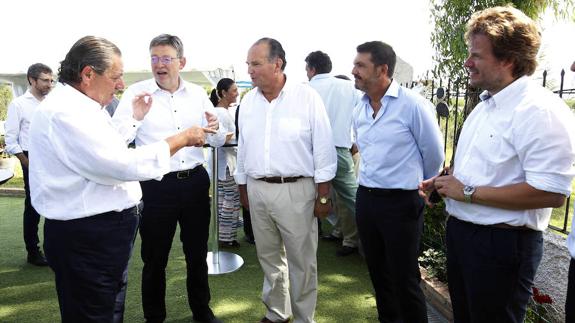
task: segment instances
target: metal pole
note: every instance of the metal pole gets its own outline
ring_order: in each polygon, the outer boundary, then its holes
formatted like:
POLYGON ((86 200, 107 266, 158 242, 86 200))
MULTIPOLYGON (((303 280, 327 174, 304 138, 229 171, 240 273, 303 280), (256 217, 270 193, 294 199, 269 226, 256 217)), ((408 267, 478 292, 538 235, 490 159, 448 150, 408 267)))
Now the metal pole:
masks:
POLYGON ((210 237, 212 244, 212 251, 207 253, 208 274, 212 275, 216 275, 234 272, 242 266, 244 262, 240 256, 233 253, 219 251, 219 246, 218 242, 219 238, 218 198, 218 188, 217 190, 218 182, 218 155, 216 147, 212 147, 212 174, 211 185, 212 189, 211 210, 211 222, 215 228, 212 231, 216 233, 210 237))

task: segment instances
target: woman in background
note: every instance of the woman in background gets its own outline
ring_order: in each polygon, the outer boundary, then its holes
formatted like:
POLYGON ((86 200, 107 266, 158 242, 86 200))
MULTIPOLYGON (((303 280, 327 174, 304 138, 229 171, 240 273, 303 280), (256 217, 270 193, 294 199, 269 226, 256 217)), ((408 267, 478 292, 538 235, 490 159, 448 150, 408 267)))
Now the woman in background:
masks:
MULTIPOLYGON (((239 247, 239 243, 237 240, 237 232, 238 228, 241 224, 239 218, 240 204, 238 187, 234 180, 233 175, 236 163, 236 152, 235 147, 222 147, 218 149, 218 203, 219 243, 220 247, 239 247)), ((238 89, 234 81, 228 78, 223 78, 217 84, 216 88, 212 90, 210 98, 216 109, 217 114, 222 126, 226 129, 227 133, 226 144, 235 138, 234 108, 238 95, 238 89)))

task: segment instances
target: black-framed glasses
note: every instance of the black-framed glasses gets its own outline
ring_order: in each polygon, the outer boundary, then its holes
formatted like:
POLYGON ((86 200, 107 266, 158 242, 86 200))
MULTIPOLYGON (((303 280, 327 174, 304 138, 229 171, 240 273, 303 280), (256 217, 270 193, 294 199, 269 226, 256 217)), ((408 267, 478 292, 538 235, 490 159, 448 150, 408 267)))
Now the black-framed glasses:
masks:
POLYGON ((36 79, 45 83, 49 83, 53 85, 54 83, 55 85, 56 81, 50 78, 38 78, 36 79))
POLYGON ((151 63, 154 65, 160 63, 167 65, 171 64, 173 60, 179 59, 179 57, 163 56, 157 56, 153 55, 155 56, 151 56, 151 63))

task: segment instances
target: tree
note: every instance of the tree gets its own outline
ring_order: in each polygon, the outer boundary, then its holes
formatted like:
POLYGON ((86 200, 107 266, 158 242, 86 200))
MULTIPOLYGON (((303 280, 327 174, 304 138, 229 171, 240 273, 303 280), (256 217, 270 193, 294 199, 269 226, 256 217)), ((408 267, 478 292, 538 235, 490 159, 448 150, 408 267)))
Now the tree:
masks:
POLYGON ((9 104, 12 100, 12 93, 11 88, 7 85, 1 85, 0 83, 0 120, 5 120, 7 115, 7 108, 9 104))
MULTIPOLYGON (((467 55, 467 47, 464 39, 465 25, 474 12, 491 7, 511 3, 505 0, 431 0, 431 18, 435 26, 431 36, 431 41, 435 51, 434 59, 436 66, 433 72, 435 77, 442 77, 454 80, 464 80, 467 75, 463 65, 467 55)), ((546 9, 551 8, 554 12, 556 17, 562 19, 575 19, 575 7, 574 0, 512 0, 511 2, 516 8, 522 11, 528 16, 535 20, 542 16, 546 9)))

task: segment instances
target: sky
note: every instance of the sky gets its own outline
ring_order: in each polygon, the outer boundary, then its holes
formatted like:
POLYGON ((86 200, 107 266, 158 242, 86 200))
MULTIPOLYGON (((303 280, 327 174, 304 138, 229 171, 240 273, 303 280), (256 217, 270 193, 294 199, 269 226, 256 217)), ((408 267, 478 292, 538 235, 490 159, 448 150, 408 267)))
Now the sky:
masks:
MULTIPOLYGON (((431 29, 428 0, 348 0, 338 1, 316 0, 254 0, 238 1, 228 0, 210 1, 172 0, 158 1, 142 0, 138 1, 104 0, 95 1, 75 0, 34 1, 26 0, 11 0, 2 3, 2 49, 0 53, 0 73, 14 73, 25 72, 31 63, 42 62, 57 70, 58 65, 75 41, 88 34, 106 38, 115 43, 123 52, 124 71, 150 70, 148 46, 151 39, 162 33, 174 34, 182 38, 187 64, 184 70, 204 70, 233 67, 239 80, 247 80, 246 55, 250 46, 260 37, 272 37, 281 42, 286 52, 286 74, 296 80, 306 80, 304 58, 312 51, 321 50, 329 54, 333 62, 333 73, 350 75, 356 46, 366 41, 381 40, 391 45, 399 56, 413 66, 415 79, 432 67, 433 51, 430 42, 431 29)), ((553 70, 568 69, 575 57, 575 24, 560 24, 549 19, 543 35, 546 61, 543 65, 553 70)), ((568 78, 573 82, 575 73, 569 72, 568 78)))

